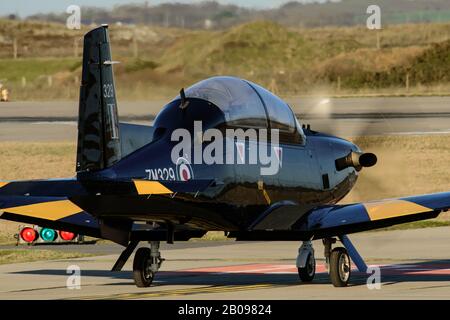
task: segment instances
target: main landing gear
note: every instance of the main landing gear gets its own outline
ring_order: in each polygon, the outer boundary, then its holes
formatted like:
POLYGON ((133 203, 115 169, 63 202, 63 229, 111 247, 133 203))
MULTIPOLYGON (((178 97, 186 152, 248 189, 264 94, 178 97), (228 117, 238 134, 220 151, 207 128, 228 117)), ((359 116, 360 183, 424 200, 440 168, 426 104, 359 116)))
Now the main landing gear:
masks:
MULTIPOLYGON (((344 247, 340 247, 332 248, 332 245, 337 242, 335 238, 329 238, 323 239, 324 249, 324 253, 326 260, 326 265, 332 284, 336 287, 347 287, 351 274, 351 257, 360 272, 367 272, 367 267, 363 260, 347 236, 344 235, 339 237, 344 247)), ((299 249, 296 265, 298 269, 299 278, 304 282, 311 282, 315 276, 316 266, 313 247, 311 241, 304 241, 299 249)))
MULTIPOLYGON (((338 237, 343 246, 332 248, 331 246, 337 242, 337 238, 327 238, 323 239, 324 249, 324 255, 326 259, 326 265, 332 284, 336 287, 344 287, 348 285, 351 274, 351 259, 357 267, 359 271, 365 273, 367 270, 367 266, 349 239, 345 234, 338 237)), ((164 260, 161 256, 160 250, 160 241, 149 241, 150 248, 141 247, 136 252, 133 263, 133 275, 134 281, 137 287, 149 287, 152 283, 155 275, 160 268, 164 260)), ((313 246, 311 241, 304 241, 299 249, 296 264, 298 271, 298 275, 303 282, 310 282, 314 279, 316 271, 316 263, 313 246)), ((131 241, 119 257, 111 271, 121 271, 126 262, 134 250, 138 245, 139 241, 131 241)))
POLYGON ((151 285, 155 275, 164 260, 161 256, 159 249, 160 245, 160 241, 150 241, 150 248, 146 248, 142 247, 137 250, 134 257, 133 266, 133 276, 135 283, 137 287, 148 287, 151 285))
POLYGON ((347 251, 344 247, 337 247, 326 253, 327 264, 327 268, 329 273, 332 284, 336 287, 346 287, 349 281, 351 273, 351 265, 350 258, 347 251))

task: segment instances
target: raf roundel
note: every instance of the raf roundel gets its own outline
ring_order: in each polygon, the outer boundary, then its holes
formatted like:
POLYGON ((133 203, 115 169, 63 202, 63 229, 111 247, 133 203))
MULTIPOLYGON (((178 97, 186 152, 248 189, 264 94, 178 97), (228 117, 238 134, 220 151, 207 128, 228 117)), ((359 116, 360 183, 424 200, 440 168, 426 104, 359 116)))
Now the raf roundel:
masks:
POLYGON ((193 179, 194 177, 192 168, 190 164, 187 160, 183 158, 179 158, 177 162, 176 172, 177 174, 177 180, 182 181, 187 181, 193 179))

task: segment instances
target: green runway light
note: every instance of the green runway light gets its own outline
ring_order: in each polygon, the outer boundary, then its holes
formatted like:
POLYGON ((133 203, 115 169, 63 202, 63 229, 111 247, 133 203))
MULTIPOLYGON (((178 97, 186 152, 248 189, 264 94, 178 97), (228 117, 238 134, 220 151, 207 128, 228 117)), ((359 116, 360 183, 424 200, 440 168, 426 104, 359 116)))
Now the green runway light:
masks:
POLYGON ((40 233, 41 238, 45 241, 47 242, 51 242, 55 240, 56 236, 56 234, 55 230, 48 228, 43 228, 40 233))

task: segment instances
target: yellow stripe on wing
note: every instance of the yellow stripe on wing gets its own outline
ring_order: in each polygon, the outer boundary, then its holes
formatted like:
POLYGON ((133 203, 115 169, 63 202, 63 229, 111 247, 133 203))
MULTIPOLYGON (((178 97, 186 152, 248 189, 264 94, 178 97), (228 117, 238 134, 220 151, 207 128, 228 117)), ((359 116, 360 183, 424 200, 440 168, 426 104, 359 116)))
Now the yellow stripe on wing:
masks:
POLYGON ((10 183, 8 182, 1 182, 0 180, 0 188, 1 188, 7 185, 8 184, 10 183))
POLYGON ((169 194, 173 193, 172 191, 159 182, 157 181, 135 180, 133 180, 134 183, 137 191, 139 195, 163 194, 169 194))
POLYGON ((433 209, 426 207, 420 205, 409 201, 403 200, 395 200, 387 200, 374 202, 364 203, 364 205, 370 218, 372 221, 385 219, 415 214, 428 212, 432 212, 433 209))
POLYGON ((69 200, 59 200, 57 201, 52 201, 20 206, 7 208, 2 209, 3 212, 7 212, 15 214, 50 220, 54 221, 62 218, 84 211, 69 200))

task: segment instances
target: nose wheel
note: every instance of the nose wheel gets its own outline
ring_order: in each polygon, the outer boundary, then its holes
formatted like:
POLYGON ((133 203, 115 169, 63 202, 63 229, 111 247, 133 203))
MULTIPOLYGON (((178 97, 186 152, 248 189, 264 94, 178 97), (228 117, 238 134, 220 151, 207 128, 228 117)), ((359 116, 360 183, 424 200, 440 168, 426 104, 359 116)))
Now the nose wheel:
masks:
POLYGON ((161 256, 159 249, 159 241, 153 241, 149 243, 151 244, 150 248, 139 248, 136 252, 133 263, 133 275, 134 281, 137 287, 149 287, 152 283, 155 275, 164 260, 161 256))
POLYGON ((299 277, 302 282, 310 282, 314 279, 316 268, 316 263, 315 259, 314 252, 311 241, 304 241, 302 245, 299 249, 297 260, 297 265, 298 273, 299 277))
POLYGON ((313 254, 309 254, 307 258, 306 265, 305 267, 299 267, 298 270, 298 275, 302 282, 310 282, 314 279, 316 267, 316 264, 315 259, 313 254))

